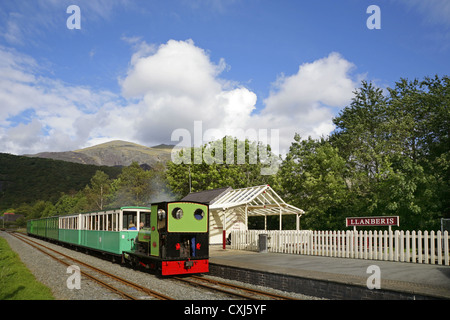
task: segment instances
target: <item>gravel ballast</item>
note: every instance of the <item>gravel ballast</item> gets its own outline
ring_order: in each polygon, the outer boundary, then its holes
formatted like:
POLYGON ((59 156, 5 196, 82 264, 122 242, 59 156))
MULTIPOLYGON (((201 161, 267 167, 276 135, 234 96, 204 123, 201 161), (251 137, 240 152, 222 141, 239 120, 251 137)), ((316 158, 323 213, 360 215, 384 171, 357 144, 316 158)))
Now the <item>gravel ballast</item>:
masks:
MULTIPOLYGON (((58 262, 18 239, 5 232, 0 232, 0 235, 7 240, 12 250, 16 252, 20 258, 30 271, 35 275, 36 279, 51 289, 56 300, 119 300, 124 299, 119 295, 114 293, 91 280, 83 276, 81 278, 80 289, 69 289, 67 283, 72 274, 68 267, 58 262)), ((78 251, 65 248, 55 244, 33 238, 32 240, 82 261, 136 283, 169 296, 177 300, 217 300, 236 299, 236 297, 227 296, 216 292, 190 286, 174 280, 164 279, 148 272, 132 269, 105 259, 101 259, 78 251)), ((289 295, 298 299, 315 300, 319 298, 297 294, 289 293, 231 281, 230 282, 245 286, 262 290, 268 290, 283 295, 289 295)), ((143 292, 141 298, 147 297, 143 292)), ((79 269, 83 270, 82 265, 79 269)))

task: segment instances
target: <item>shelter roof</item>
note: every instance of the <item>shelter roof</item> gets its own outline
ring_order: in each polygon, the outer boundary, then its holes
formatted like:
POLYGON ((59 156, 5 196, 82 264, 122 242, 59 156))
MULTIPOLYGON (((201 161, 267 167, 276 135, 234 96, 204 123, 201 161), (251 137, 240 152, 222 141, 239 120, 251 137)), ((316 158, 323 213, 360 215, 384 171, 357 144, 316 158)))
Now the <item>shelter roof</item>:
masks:
POLYGON ((181 201, 190 201, 199 202, 211 205, 224 194, 231 190, 234 190, 230 187, 224 187, 226 188, 221 188, 203 191, 189 194, 180 200, 181 201))
POLYGON ((248 215, 270 215, 291 214, 302 215, 304 211, 294 206, 288 204, 268 185, 261 185, 252 187, 237 189, 232 189, 227 191, 214 201, 214 203, 210 204, 210 210, 224 210, 233 209, 241 211, 247 210, 248 215))

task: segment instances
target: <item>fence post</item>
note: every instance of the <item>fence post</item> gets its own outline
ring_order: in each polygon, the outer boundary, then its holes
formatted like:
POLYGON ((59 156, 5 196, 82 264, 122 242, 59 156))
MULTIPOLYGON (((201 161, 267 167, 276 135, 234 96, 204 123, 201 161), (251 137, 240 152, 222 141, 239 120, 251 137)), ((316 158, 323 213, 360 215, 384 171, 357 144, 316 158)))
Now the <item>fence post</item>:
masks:
POLYGON ((441 231, 437 231, 437 246, 438 264, 441 265, 442 265, 442 240, 441 231))
POLYGON ((430 233, 430 264, 435 264, 435 234, 433 230, 430 233))
POLYGON ((364 257, 364 231, 360 230, 362 231, 359 231, 358 244, 358 257, 361 259, 365 258, 364 257))
POLYGON ((319 233, 318 231, 314 231, 313 244, 313 248, 312 246, 313 252, 313 254, 316 255, 318 254, 319 233))
POLYGON ((366 229, 363 234, 363 241, 362 243, 364 251, 364 259, 367 259, 368 257, 368 244, 367 239, 368 241, 368 234, 366 229))
POLYGON ((353 248, 354 242, 353 231, 347 231, 347 257, 352 258, 353 258, 353 248))
POLYGON ((343 231, 341 232, 342 231, 337 231, 337 236, 338 248, 337 246, 338 253, 338 257, 342 257, 342 240, 343 242, 342 237, 343 231))
POLYGON ((404 262, 404 256, 405 258, 404 251, 404 230, 400 231, 399 235, 400 247, 399 245, 400 255, 400 261, 403 262, 404 262))
POLYGON ((424 259, 426 264, 430 263, 429 262, 429 255, 428 242, 429 240, 428 231, 424 231, 424 236, 423 234, 424 242, 424 259))
POLYGON ((412 240, 411 249, 411 261, 415 263, 417 262, 416 259, 416 243, 417 239, 416 238, 416 234, 414 230, 411 233, 411 242, 412 240))
POLYGON ((394 246, 393 250, 394 254, 394 261, 398 261, 399 259, 399 232, 397 229, 394 233, 394 246))
POLYGON ((408 229, 406 232, 406 241, 405 239, 406 243, 406 247, 405 249, 406 253, 406 257, 405 258, 407 262, 410 262, 410 233, 408 229))
POLYGON ((325 255, 324 254, 324 235, 325 231, 320 231, 319 244, 319 253, 317 253, 321 256, 325 255))
POLYGON ((449 256, 450 252, 449 251, 449 243, 448 230, 444 231, 444 245, 445 261, 445 265, 449 265, 449 256))
POLYGON ((306 246, 305 250, 306 254, 311 255, 311 242, 312 232, 311 232, 307 235, 306 240, 306 246))
POLYGON ((317 247, 318 233, 319 232, 315 231, 313 233, 312 249, 312 253, 313 255, 317 255, 317 247))
POLYGON ((379 248, 378 253, 379 251, 378 255, 378 259, 380 260, 383 260, 383 235, 382 231, 380 231, 378 237, 378 244, 379 248))
POLYGON ((339 235, 339 231, 333 231, 334 251, 334 257, 338 257, 339 244, 338 240, 339 238, 338 233, 339 235))
POLYGON ((420 231, 418 231, 417 237, 418 237, 417 241, 418 245, 418 261, 419 263, 423 263, 423 255, 422 236, 422 232, 420 231))

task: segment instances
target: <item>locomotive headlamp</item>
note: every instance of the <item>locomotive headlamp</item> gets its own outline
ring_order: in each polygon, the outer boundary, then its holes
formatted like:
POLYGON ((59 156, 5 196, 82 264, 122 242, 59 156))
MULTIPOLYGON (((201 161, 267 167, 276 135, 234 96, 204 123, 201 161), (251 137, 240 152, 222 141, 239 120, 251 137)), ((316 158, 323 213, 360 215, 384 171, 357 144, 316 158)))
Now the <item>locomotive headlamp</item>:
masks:
POLYGON ((158 219, 161 220, 165 219, 166 215, 166 214, 165 210, 161 209, 159 209, 157 213, 158 219))

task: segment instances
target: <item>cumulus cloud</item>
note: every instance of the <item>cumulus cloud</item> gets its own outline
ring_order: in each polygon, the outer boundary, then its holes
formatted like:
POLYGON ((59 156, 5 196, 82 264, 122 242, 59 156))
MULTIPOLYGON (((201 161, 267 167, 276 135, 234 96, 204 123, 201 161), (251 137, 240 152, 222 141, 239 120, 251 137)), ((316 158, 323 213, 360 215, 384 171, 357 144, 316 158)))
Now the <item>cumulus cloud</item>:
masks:
POLYGON ((149 54, 133 58, 129 72, 122 82, 123 95, 129 98, 138 98, 138 103, 132 107, 139 109, 140 120, 136 124, 137 131, 135 138, 141 141, 158 141, 166 140, 176 128, 182 128, 194 134, 194 121, 202 120, 202 130, 214 129, 225 134, 232 134, 252 129, 256 132, 260 129, 278 129, 280 136, 280 152, 285 153, 288 149, 296 131, 303 136, 319 137, 328 134, 334 129, 332 118, 337 108, 344 106, 349 102, 356 84, 352 79, 351 72, 355 66, 337 53, 332 53, 326 57, 313 62, 300 65, 297 73, 289 76, 283 75, 278 77, 268 98, 264 100, 264 109, 255 115, 251 113, 255 110, 257 95, 243 86, 233 85, 220 77, 227 64, 222 60, 216 64, 212 62, 205 51, 194 44, 192 40, 184 41, 171 40, 149 54))
POLYGON ((356 83, 352 80, 351 73, 355 66, 337 53, 332 53, 327 57, 300 65, 297 73, 289 76, 281 75, 273 85, 273 89, 268 98, 264 100, 265 107, 259 114, 252 117, 251 122, 256 126, 271 128, 278 128, 280 132, 280 152, 285 153, 288 149, 295 133, 299 133, 304 138, 309 136, 316 138, 328 135, 334 128, 332 119, 337 109, 344 106, 350 102, 356 83))
POLYGON ((91 131, 95 126, 89 128, 84 125, 89 118, 96 118, 99 110, 104 103, 113 99, 114 94, 106 92, 96 92, 90 88, 68 85, 60 81, 39 75, 39 67, 35 60, 8 48, 0 47, 0 151, 18 154, 45 151, 57 151, 70 150, 86 142, 85 139, 92 135, 91 131))
POLYGON ((246 88, 232 85, 220 77, 226 66, 226 62, 222 59, 216 63, 212 62, 206 51, 196 46, 192 40, 182 41, 171 40, 147 55, 133 55, 130 68, 125 78, 121 80, 123 96, 129 99, 138 99, 137 103, 126 108, 140 109, 140 116, 136 124, 136 138, 141 141, 158 141, 167 140, 173 130, 184 128, 193 132, 194 121, 202 121, 204 130, 210 128, 223 129, 229 126, 243 126, 255 107, 256 95, 246 88))
POLYGON ((207 51, 199 47, 191 40, 181 41, 171 40, 159 46, 148 44, 137 38, 125 39, 133 45, 134 53, 130 58, 128 71, 119 81, 121 93, 95 90, 88 87, 74 86, 40 75, 38 63, 28 56, 0 47, 0 128, 0 151, 19 154, 46 151, 58 151, 71 150, 115 139, 127 140, 150 146, 161 143, 178 144, 179 141, 171 141, 172 133, 179 128, 191 133, 191 143, 206 142, 206 132, 233 135, 242 138, 241 133, 266 129, 269 136, 256 136, 272 145, 270 129, 279 129, 279 152, 286 153, 296 132, 305 137, 327 135, 333 130, 332 118, 337 109, 349 103, 356 85, 351 76, 354 65, 337 53, 333 53, 321 59, 300 65, 297 73, 290 75, 280 75, 273 84, 271 93, 263 102, 263 110, 256 110, 257 95, 244 86, 225 78, 227 67, 225 60, 212 61, 207 51), (201 120, 201 135, 195 137, 194 124, 201 120))

